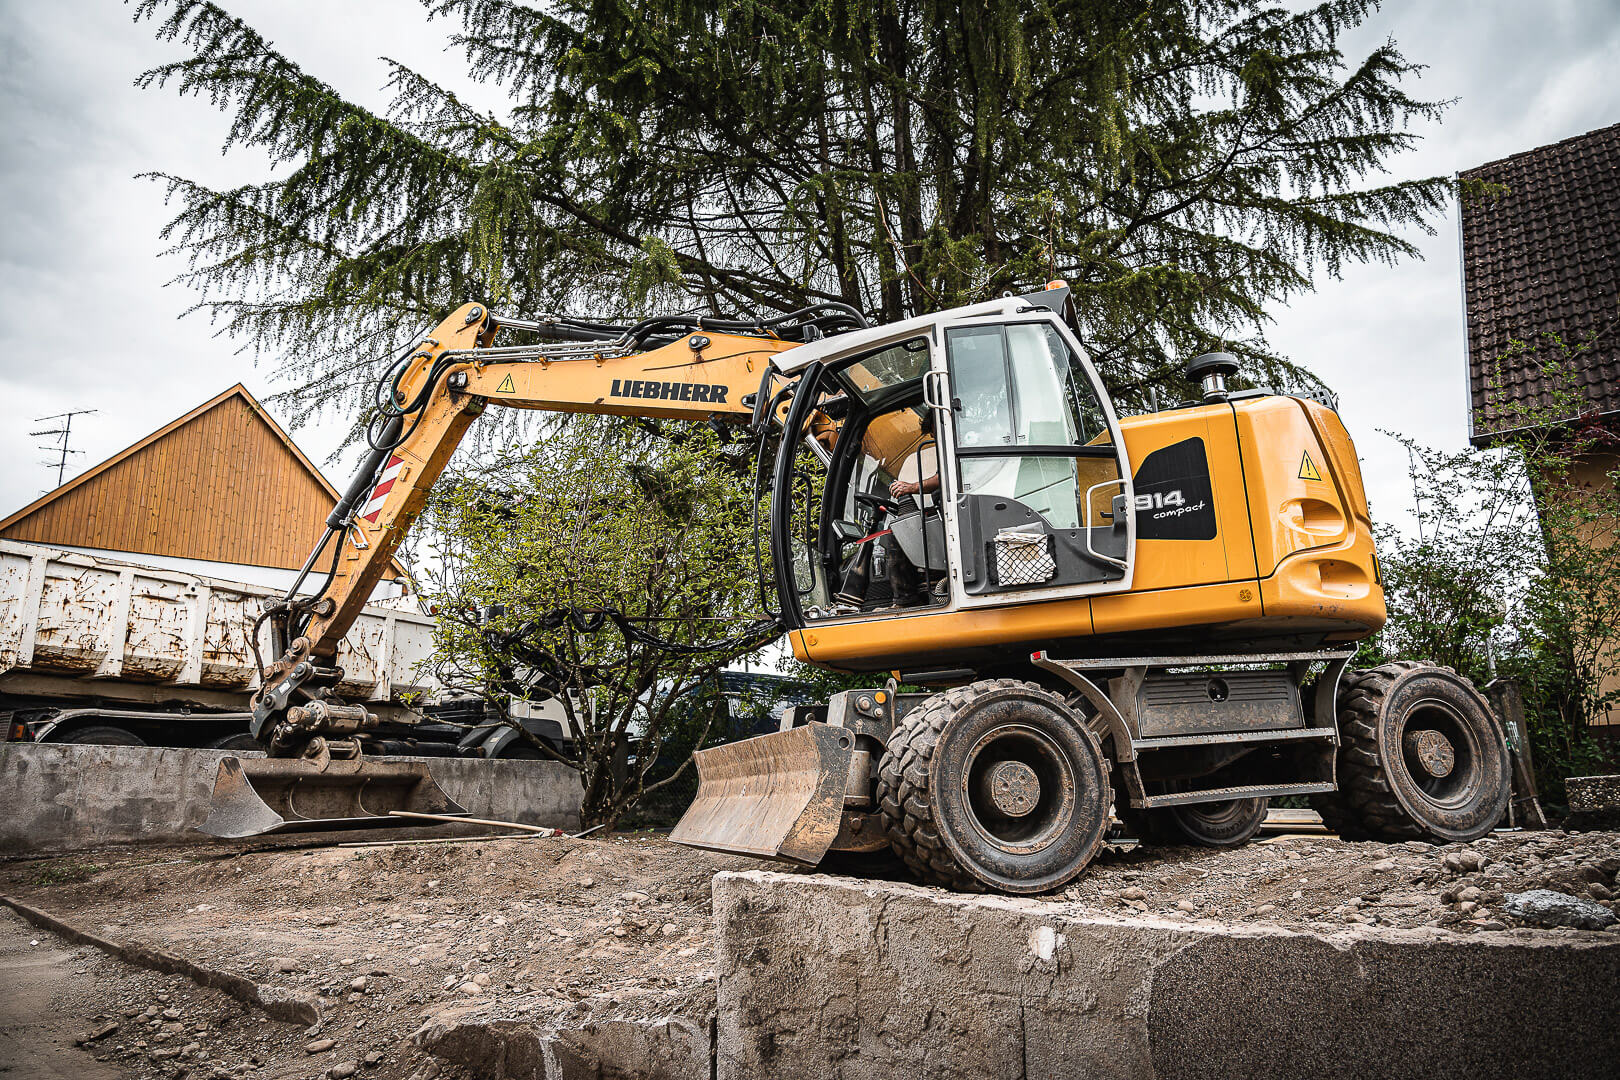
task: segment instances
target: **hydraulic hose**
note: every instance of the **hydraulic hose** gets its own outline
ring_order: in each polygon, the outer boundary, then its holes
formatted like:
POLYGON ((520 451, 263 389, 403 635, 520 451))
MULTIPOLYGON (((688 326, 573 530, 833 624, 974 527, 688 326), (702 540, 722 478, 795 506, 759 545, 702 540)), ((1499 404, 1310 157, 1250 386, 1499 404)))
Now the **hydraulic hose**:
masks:
POLYGON ((403 414, 388 417, 379 433, 376 441, 358 469, 349 486, 326 520, 328 529, 342 529, 348 522, 350 513, 357 502, 373 488, 375 479, 391 451, 398 443, 403 424, 403 414))

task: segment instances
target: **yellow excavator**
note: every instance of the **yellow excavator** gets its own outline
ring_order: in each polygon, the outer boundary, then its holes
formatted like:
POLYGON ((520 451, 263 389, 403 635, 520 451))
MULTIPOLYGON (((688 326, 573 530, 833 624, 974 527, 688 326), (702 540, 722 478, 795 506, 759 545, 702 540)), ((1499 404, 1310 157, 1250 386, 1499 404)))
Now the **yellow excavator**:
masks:
POLYGON ((1229 387, 1239 365, 1228 353, 1203 354, 1187 367, 1202 400, 1121 418, 1076 335, 1070 291, 1059 281, 1045 289, 874 327, 845 305, 827 304, 767 320, 664 317, 627 325, 571 318, 515 319, 469 303, 410 345, 381 382, 370 452, 291 591, 266 611, 274 653, 254 702, 253 732, 271 756, 222 761, 207 831, 233 837, 285 829, 402 823, 389 809, 448 814, 459 810, 418 766, 365 757, 366 708, 336 699, 337 649, 467 428, 489 406, 702 421, 746 427, 760 447, 754 499, 781 625, 800 661, 870 677, 870 685, 785 714, 780 731, 698 753, 699 791, 671 838, 693 846, 817 865, 834 853, 893 852, 920 880, 949 887, 1038 894, 1077 876, 1102 845, 1114 811, 1143 839, 1228 846, 1254 836, 1272 798, 1306 796, 1341 835, 1456 841, 1480 837, 1504 815, 1511 771, 1502 726, 1476 688, 1452 670, 1412 660, 1346 673, 1352 653, 1387 617, 1357 454, 1330 398, 1229 387), (325 558, 320 587, 301 591, 325 558))

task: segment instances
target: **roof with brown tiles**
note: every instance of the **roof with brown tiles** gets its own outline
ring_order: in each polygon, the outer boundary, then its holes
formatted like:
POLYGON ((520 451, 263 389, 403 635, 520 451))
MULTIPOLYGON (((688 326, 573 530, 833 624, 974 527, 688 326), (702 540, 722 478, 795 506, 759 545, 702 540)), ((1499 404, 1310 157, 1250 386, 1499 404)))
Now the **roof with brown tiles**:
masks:
POLYGON ((1496 435, 1551 416, 1620 414, 1620 123, 1462 172, 1461 230, 1470 394, 1470 432, 1475 445, 1485 445, 1496 435))

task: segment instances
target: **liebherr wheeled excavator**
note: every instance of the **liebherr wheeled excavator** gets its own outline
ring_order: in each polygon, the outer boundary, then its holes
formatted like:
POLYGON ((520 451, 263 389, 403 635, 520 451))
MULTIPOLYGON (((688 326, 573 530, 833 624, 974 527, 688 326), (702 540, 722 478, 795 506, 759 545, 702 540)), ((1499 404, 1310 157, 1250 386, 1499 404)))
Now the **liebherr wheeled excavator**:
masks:
POLYGON ((1330 400, 1228 388, 1238 366, 1229 354, 1204 354, 1188 366, 1203 400, 1122 419, 1074 333, 1070 292, 1056 282, 1046 289, 874 327, 838 304, 762 321, 661 318, 626 326, 572 319, 520 320, 469 303, 413 343, 385 380, 369 454, 292 591, 268 613, 275 655, 255 700, 253 731, 271 756, 222 762, 209 829, 220 836, 382 821, 387 808, 454 809, 424 773, 360 753, 368 712, 336 698, 337 648, 469 424, 489 405, 740 424, 759 440, 755 506, 769 537, 769 568, 782 627, 800 661, 872 677, 868 686, 789 712, 780 731, 699 753, 699 793, 671 837, 684 844, 817 865, 831 853, 892 851, 924 882, 1036 894, 1077 876, 1102 844, 1113 807, 1141 837, 1230 846, 1254 835, 1272 797, 1308 796, 1340 833, 1453 841, 1480 837, 1502 817, 1510 792, 1503 727, 1473 685, 1449 669, 1414 661, 1345 673, 1353 648, 1386 620, 1378 565, 1355 450, 1330 400), (323 557, 332 561, 321 588, 299 592, 323 557))

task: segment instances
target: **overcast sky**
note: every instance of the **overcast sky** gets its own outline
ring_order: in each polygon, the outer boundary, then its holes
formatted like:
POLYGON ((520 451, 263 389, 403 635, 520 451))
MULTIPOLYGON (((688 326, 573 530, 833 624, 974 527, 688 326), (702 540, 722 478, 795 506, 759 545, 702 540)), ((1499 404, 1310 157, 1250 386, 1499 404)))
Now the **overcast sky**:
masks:
MULTIPOLYGON (((281 388, 270 381, 273 358, 254 358, 214 335, 204 315, 181 316, 195 297, 166 282, 181 268, 157 235, 168 216, 159 186, 135 175, 158 169, 219 186, 262 178, 265 166, 255 155, 218 153, 227 121, 205 103, 131 85, 140 71, 182 54, 154 42, 149 24, 131 24, 129 8, 113 0, 0 0, 0 115, 11 146, 0 169, 0 516, 33 500, 56 480, 29 434, 33 418, 70 409, 99 410, 74 422, 72 476, 239 380, 262 399, 281 388)), ((1457 99, 1442 123, 1421 127, 1422 146, 1392 163, 1392 178, 1446 174, 1620 121, 1620 0, 1408 0, 1391 4, 1344 44, 1353 61, 1386 36, 1429 69, 1411 92, 1432 99, 1457 99)), ((1409 505, 1403 452, 1377 429, 1399 430, 1434 444, 1458 448, 1466 437, 1464 359, 1455 207, 1419 243, 1426 257, 1399 265, 1359 267, 1274 311, 1274 346, 1314 371, 1341 395, 1343 416, 1361 451, 1376 515, 1393 519, 1409 505)), ((384 105, 385 55, 425 71, 478 102, 500 100, 463 82, 460 56, 445 52, 446 22, 428 22, 412 0, 223 0, 307 70, 369 106, 384 105)), ((340 443, 346 419, 303 418, 273 411, 318 464, 340 443)), ((341 488, 352 460, 325 469, 341 488)))

